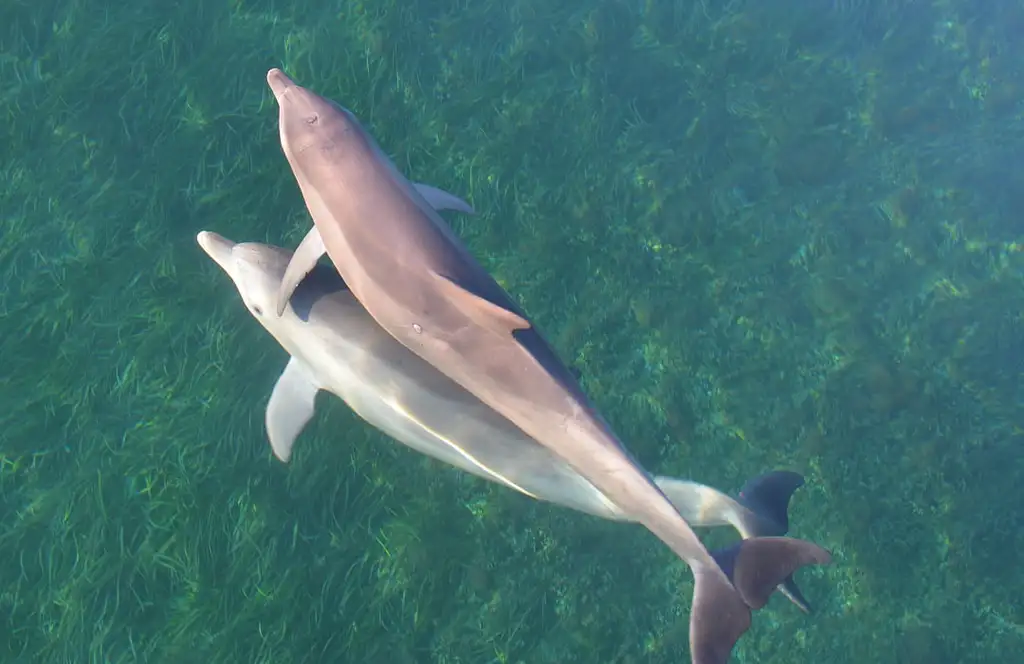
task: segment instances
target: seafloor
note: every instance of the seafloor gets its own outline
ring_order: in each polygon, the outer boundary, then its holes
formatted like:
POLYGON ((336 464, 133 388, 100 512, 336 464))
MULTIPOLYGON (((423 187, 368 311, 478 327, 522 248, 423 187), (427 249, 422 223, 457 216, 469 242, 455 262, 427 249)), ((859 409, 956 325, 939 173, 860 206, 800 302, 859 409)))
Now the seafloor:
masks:
POLYGON ((480 1, 4 0, 0 3, 0 622, 0 659, 4 664, 73 662, 599 664, 687 662, 688 569, 647 532, 541 504, 443 467, 370 432, 339 400, 327 397, 288 467, 272 459, 263 430, 263 406, 287 356, 245 311, 230 282, 195 245, 198 230, 295 247, 310 222, 277 140, 277 109, 263 78, 272 65, 355 111, 405 173, 470 199, 479 215, 448 217, 474 252, 536 319, 635 454, 652 472, 689 477, 729 490, 771 467, 797 469, 808 478, 792 504, 792 533, 832 549, 835 564, 798 577, 818 611, 807 618, 779 597, 757 614, 732 661, 759 663, 1008 663, 1024 651, 1021 362, 1024 358, 1024 169, 1020 167, 1024 133, 1024 6, 1001 0, 480 1))

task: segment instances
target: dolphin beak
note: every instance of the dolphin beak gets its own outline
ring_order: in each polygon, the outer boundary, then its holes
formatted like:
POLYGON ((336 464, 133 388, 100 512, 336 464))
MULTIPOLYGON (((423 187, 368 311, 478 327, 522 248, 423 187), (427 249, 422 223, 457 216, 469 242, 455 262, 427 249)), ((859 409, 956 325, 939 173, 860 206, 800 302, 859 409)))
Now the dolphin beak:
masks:
POLYGON ((267 82, 276 99, 280 102, 282 97, 290 87, 296 85, 291 79, 278 68, 271 68, 267 74, 267 82))
POLYGON ((207 231, 201 231, 197 236, 197 241, 201 248, 223 269, 230 275, 233 273, 231 269, 232 263, 231 259, 232 253, 232 249, 237 245, 216 233, 207 231))

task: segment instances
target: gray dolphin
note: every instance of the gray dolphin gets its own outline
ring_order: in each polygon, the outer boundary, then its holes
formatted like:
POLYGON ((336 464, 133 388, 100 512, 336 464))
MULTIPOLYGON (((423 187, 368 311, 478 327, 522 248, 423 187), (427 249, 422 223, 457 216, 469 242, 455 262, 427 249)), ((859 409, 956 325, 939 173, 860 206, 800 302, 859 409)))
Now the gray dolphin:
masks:
MULTIPOLYGON (((339 397, 370 424, 409 447, 485 479, 502 484, 528 496, 607 519, 628 521, 631 517, 558 457, 392 338, 372 318, 347 289, 334 268, 318 264, 295 291, 281 317, 271 313, 292 252, 261 243, 236 244, 207 230, 196 237, 201 247, 231 278, 248 310, 291 356, 273 391, 266 412, 266 427, 274 454, 285 463, 290 459, 294 442, 315 411, 315 396, 321 389, 339 397)), ((773 471, 747 482, 737 500, 707 485, 659 475, 653 479, 680 513, 695 527, 732 525, 744 538, 784 534, 788 528, 788 502, 793 492, 803 484, 803 477, 791 471, 773 471)), ((810 609, 794 582, 788 579, 779 589, 805 613, 810 609)))
POLYGON ((585 395, 577 381, 514 301, 474 258, 420 192, 403 177, 350 112, 295 83, 277 68, 268 71, 267 82, 278 102, 280 141, 314 223, 288 266, 286 283, 310 271, 324 250, 356 298, 385 331, 559 457, 631 518, 649 529, 687 563, 696 578, 690 620, 691 659, 694 664, 725 664, 737 639, 751 626, 751 609, 763 607, 774 588, 802 565, 829 563, 830 553, 812 543, 783 537, 753 537, 712 555, 668 498, 630 454, 585 395))

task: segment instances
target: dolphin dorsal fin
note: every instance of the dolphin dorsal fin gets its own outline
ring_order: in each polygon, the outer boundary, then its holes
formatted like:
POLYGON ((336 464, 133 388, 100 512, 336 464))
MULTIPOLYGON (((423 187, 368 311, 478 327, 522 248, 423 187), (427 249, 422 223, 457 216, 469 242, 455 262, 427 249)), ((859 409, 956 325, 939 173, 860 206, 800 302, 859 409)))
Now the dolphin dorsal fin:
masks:
POLYGON ((265 421, 268 437, 275 456, 285 463, 289 461, 295 440, 315 413, 315 397, 320 389, 297 360, 293 357, 289 361, 274 387, 265 414, 265 421))
POLYGON ((517 313, 492 302, 466 289, 445 276, 432 272, 431 274, 441 290, 450 301, 461 311, 481 326, 503 334, 512 334, 515 330, 528 329, 532 326, 530 322, 517 313))

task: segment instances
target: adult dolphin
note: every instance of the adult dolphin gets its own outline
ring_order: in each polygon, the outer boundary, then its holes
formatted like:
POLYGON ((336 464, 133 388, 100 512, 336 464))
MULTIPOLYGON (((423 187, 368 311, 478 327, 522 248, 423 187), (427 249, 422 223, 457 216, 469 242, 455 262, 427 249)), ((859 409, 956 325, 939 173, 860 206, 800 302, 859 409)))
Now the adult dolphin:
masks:
POLYGON ((279 105, 280 142, 315 224, 288 266, 286 284, 310 270, 325 250, 353 294, 383 329, 563 460, 631 518, 647 527, 689 565, 696 579, 689 627, 692 664, 725 664, 737 640, 751 625, 751 610, 764 606, 774 587, 803 565, 828 563, 830 554, 813 543, 787 538, 750 538, 712 556, 663 492, 632 457, 582 391, 575 378, 510 297, 479 264, 419 191, 403 177, 350 112, 292 81, 278 69, 270 69, 266 79, 279 105))
MULTIPOLYGON (((352 295, 334 268, 319 264, 300 284, 280 317, 271 313, 292 252, 262 243, 236 243, 205 230, 196 237, 200 246, 230 277, 248 311, 291 356, 274 388, 265 413, 266 428, 274 455, 287 463, 295 441, 314 413, 316 394, 322 390, 338 396, 368 423, 415 450, 539 500, 547 501, 607 519, 629 521, 631 517, 557 456, 524 434, 520 429, 396 341, 376 323, 352 295)), ((744 538, 784 535, 788 528, 788 504, 793 492, 804 483, 802 476, 790 471, 773 471, 748 481, 737 500, 707 485, 659 475, 653 479, 691 526, 732 525, 744 538)), ((799 608, 807 613, 810 607, 791 578, 778 587, 799 608)))

